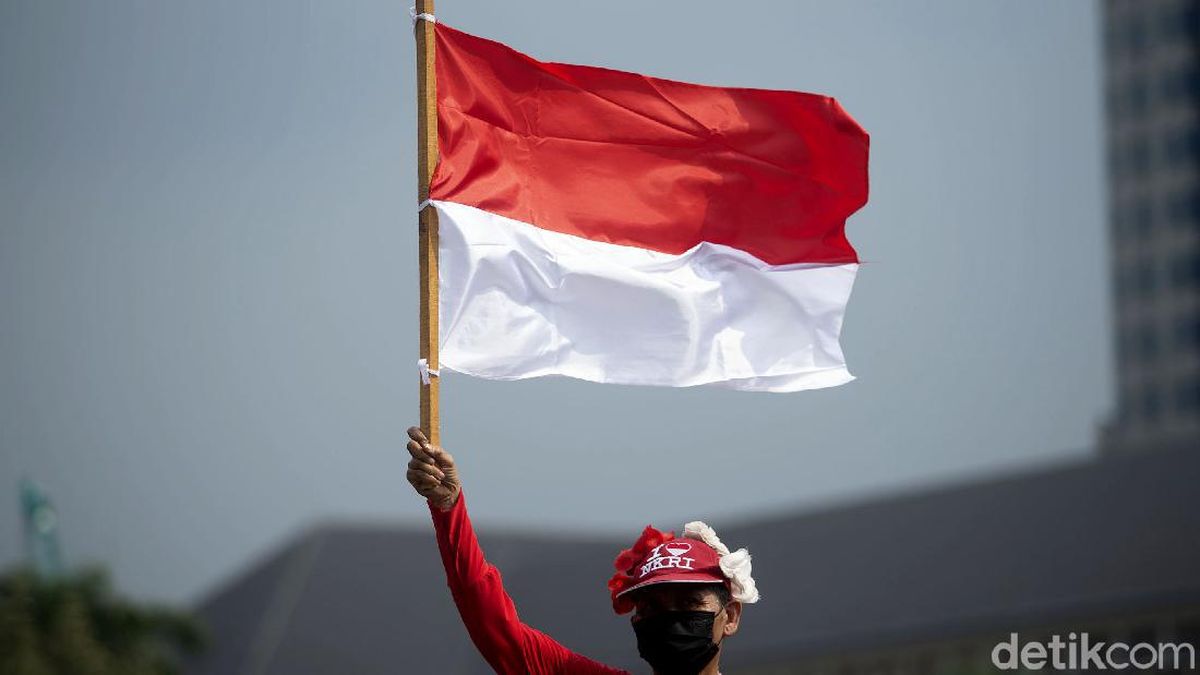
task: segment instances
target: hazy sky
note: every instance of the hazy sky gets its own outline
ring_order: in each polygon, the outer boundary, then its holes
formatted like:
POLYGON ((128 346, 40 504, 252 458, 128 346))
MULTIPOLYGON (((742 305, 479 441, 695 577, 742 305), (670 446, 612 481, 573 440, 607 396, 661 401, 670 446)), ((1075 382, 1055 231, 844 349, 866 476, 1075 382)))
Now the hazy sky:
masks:
MULTIPOLYGON (((113 566, 120 586, 139 595, 189 601, 312 523, 341 518, 426 524, 426 510, 404 481, 404 429, 416 419, 415 53, 405 1, 320 2, 3 0, 0 17, 0 507, 0 564, 21 556, 16 481, 30 475, 48 487, 61 513, 63 548, 71 561, 102 560, 113 566)), ((458 456, 478 523, 635 533, 650 520, 665 529, 700 516, 716 525, 768 511, 824 504, 996 472, 1086 452, 1112 399, 1102 181, 1098 18, 1092 2, 744 2, 673 1, 638 4, 445 0, 439 18, 546 60, 586 63, 705 83, 803 90, 834 95, 872 135, 871 201, 847 226, 864 264, 848 309, 842 343, 856 381, 840 388, 787 395, 626 387, 553 379, 502 384, 449 375, 442 383, 445 444, 458 456)))

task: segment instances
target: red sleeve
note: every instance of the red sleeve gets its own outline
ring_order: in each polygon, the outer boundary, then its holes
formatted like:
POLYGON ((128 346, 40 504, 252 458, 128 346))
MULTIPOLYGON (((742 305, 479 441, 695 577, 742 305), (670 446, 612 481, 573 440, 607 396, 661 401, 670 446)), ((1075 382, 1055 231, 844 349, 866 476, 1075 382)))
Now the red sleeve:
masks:
POLYGON ((479 546, 467 513, 464 497, 461 493, 455 505, 447 511, 429 506, 448 583, 458 610, 472 640, 479 651, 496 672, 502 675, 612 675, 628 673, 602 665, 572 652, 545 634, 522 623, 518 617, 514 603, 504 590, 499 570, 487 562, 479 546))

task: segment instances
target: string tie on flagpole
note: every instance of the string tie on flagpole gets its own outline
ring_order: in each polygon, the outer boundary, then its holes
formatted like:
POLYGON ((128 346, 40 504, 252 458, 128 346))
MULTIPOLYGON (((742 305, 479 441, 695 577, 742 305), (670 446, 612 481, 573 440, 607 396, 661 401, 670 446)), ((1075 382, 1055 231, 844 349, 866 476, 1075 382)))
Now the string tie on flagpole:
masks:
POLYGON ((425 199, 419 203, 417 208, 418 212, 422 211, 426 207, 431 205, 432 203, 430 199, 425 199))
POLYGON ((422 384, 427 385, 431 383, 431 377, 439 377, 439 370, 429 368, 427 359, 421 357, 417 362, 422 384))
POLYGON ((409 8, 410 19, 411 18, 414 28, 418 20, 424 20, 435 24, 437 23, 435 15, 427 13, 417 13, 415 6, 409 8))

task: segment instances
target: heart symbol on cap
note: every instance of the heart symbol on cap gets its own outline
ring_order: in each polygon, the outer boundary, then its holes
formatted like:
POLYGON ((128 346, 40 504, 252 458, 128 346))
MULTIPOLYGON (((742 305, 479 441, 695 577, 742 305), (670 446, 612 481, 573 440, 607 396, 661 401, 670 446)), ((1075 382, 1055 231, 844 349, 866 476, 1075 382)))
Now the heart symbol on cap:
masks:
POLYGON ((665 546, 665 550, 672 556, 680 556, 690 551, 690 544, 684 543, 672 543, 665 546))

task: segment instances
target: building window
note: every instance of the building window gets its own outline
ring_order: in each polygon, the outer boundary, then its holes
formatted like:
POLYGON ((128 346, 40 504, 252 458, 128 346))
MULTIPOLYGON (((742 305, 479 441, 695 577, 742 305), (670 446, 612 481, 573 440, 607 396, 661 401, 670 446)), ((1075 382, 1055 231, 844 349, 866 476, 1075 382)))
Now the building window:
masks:
POLYGON ((1186 1, 1175 7, 1165 7, 1163 12, 1158 15, 1158 34, 1166 41, 1176 41, 1189 42, 1196 46, 1200 43, 1200 6, 1193 1, 1186 1))
POLYGON ((1149 323, 1140 327, 1136 334, 1136 352, 1139 360, 1144 363, 1149 363, 1154 361, 1157 357, 1160 350, 1158 335, 1154 326, 1149 323))
POLYGON ((1185 229, 1200 224, 1200 189, 1194 188, 1176 192, 1168 197, 1166 204, 1167 217, 1176 228, 1185 229))
POLYGON ((1144 260, 1138 263, 1132 270, 1132 281, 1131 285, 1139 298, 1143 299, 1151 297, 1157 289, 1157 281, 1153 264, 1150 261, 1144 260))
POLYGON ((1200 164, 1200 127, 1191 127, 1176 130, 1169 133, 1164 140, 1164 155, 1167 164, 1174 167, 1184 165, 1200 164))
POLYGON ((1146 80, 1141 78, 1136 78, 1128 81, 1126 86, 1127 108, 1130 115, 1134 117, 1141 118, 1145 116, 1149 107, 1150 97, 1148 84, 1146 80))
POLYGON ((1110 143, 1108 147, 1108 153, 1107 157, 1108 165, 1108 171, 1111 180, 1119 179, 1122 175, 1123 168, 1121 164, 1122 160, 1122 154, 1120 146, 1114 143, 1110 143))
POLYGON ((1118 360, 1123 364, 1131 363, 1135 361, 1137 356, 1135 340, 1131 330, 1123 329, 1118 332, 1117 345, 1118 360))
POLYGON ((1185 66, 1164 72, 1160 77, 1159 84, 1159 93, 1163 101, 1170 105, 1180 105, 1195 104, 1200 97, 1200 69, 1190 63, 1185 66))
POLYGON ((1128 139, 1111 150, 1110 159, 1110 172, 1113 177, 1118 179, 1127 178, 1139 178, 1147 176, 1151 168, 1151 159, 1150 146, 1144 136, 1138 136, 1128 139))
POLYGON ((1176 7, 1165 7, 1158 17, 1157 22, 1158 33, 1164 41, 1186 41, 1196 44, 1200 39, 1200 5, 1190 1, 1182 3, 1176 7))
POLYGON ((1184 381, 1177 383, 1175 387, 1175 407, 1177 414, 1184 416, 1188 416, 1200 411, 1200 380, 1192 379, 1193 380, 1184 381))
MULTIPOLYGON (((1119 119, 1122 115, 1121 96, 1119 88, 1111 84, 1107 87, 1106 94, 1106 104, 1108 115, 1114 120, 1119 119)), ((1165 82, 1160 86, 1166 86, 1165 82)))
POLYGON ((1177 318, 1175 326, 1174 345, 1176 351, 1183 352, 1194 350, 1200 350, 1200 315, 1192 315, 1177 318))
POLYGON ((1152 387, 1148 387, 1143 393, 1142 402, 1142 416, 1145 421, 1152 423, 1157 422, 1162 410, 1162 401, 1158 390, 1152 387))
POLYGON ((1117 37, 1120 43, 1118 48, 1125 52, 1132 58, 1139 58, 1145 53, 1147 45, 1147 31, 1142 16, 1136 14, 1127 16, 1124 21, 1117 26, 1117 37))
POLYGON ((1149 261, 1144 260, 1125 268, 1117 273, 1116 290, 1119 300, 1123 303, 1142 303, 1152 298, 1159 287, 1155 266, 1149 261))
POLYGON ((1126 172, 1136 177, 1144 177, 1149 173, 1151 166, 1150 149, 1146 138, 1139 136, 1129 140, 1126 150, 1126 156, 1124 161, 1126 172))
POLYGON ((1194 251, 1180 253, 1171 263, 1170 274, 1172 286, 1177 289, 1200 288, 1200 256, 1194 251))
POLYGON ((1149 239, 1154 229, 1154 213, 1152 205, 1148 198, 1143 197, 1138 199, 1132 210, 1132 221, 1139 240, 1145 241, 1149 239))

